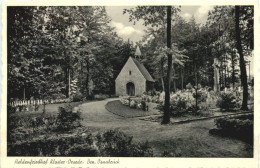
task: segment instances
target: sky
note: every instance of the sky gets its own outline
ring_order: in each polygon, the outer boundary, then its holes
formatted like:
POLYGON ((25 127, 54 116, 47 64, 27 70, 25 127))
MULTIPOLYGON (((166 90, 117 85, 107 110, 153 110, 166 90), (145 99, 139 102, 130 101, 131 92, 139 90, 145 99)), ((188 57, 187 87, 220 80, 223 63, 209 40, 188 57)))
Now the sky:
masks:
MULTIPOLYGON (((129 16, 127 13, 123 15, 123 9, 129 9, 135 6, 107 6, 106 8, 108 16, 112 18, 110 25, 115 28, 115 29, 119 36, 126 40, 130 39, 129 40, 134 42, 134 43, 139 41, 141 40, 143 35, 144 35, 145 26, 141 25, 144 23, 140 20, 134 25, 133 22, 129 22, 129 16)), ((213 6, 183 6, 182 5, 180 14, 184 19, 188 21, 193 15, 197 23, 205 24, 207 17, 208 11, 213 9, 213 6)))

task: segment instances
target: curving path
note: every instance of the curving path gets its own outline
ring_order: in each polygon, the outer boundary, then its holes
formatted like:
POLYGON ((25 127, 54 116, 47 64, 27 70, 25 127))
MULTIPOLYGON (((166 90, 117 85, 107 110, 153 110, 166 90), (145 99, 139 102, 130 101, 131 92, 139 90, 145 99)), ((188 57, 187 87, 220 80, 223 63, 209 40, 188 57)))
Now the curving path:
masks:
POLYGON ((192 154, 186 153, 187 156, 191 155, 192 156, 196 155, 206 157, 252 157, 252 147, 249 145, 239 140, 209 135, 209 130, 214 128, 214 119, 204 120, 187 123, 171 125, 161 125, 160 123, 141 120, 137 118, 124 118, 113 114, 106 110, 105 106, 107 102, 116 100, 119 98, 115 98, 111 99, 108 99, 101 101, 84 103, 78 107, 82 112, 83 122, 82 124, 87 127, 94 132, 104 131, 111 129, 118 129, 133 137, 133 141, 138 142, 142 142, 149 141, 154 149, 154 153, 156 156, 160 156, 163 150, 184 150, 189 147, 188 151, 193 151, 196 153, 192 154), (190 142, 194 143, 194 145, 190 144, 190 142))

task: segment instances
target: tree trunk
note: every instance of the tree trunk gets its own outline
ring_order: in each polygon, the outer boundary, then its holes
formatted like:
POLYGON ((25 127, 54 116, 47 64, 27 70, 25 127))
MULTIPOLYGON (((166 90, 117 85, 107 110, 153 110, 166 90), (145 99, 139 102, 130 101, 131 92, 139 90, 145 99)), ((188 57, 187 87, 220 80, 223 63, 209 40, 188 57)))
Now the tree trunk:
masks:
POLYGON ((161 62, 160 69, 161 77, 162 91, 165 91, 164 82, 164 76, 163 63, 163 58, 161 58, 161 62))
MULTIPOLYGON (((164 114, 162 124, 168 124, 170 121, 170 108, 169 110, 170 104, 170 88, 172 69, 172 55, 170 54, 168 54, 168 65, 166 81, 165 88, 165 99, 164 114)), ((167 6, 167 46, 170 50, 171 48, 171 6, 167 6)))
POLYGON ((224 89, 223 88, 223 82, 224 84, 223 79, 223 62, 221 58, 220 71, 220 90, 224 89))
POLYGON ((235 60, 234 57, 236 56, 233 55, 233 51, 231 55, 231 59, 232 73, 232 78, 231 76, 232 80, 231 78, 232 82, 232 86, 234 90, 235 88, 235 69, 234 60, 235 60))
POLYGON ((71 91, 71 78, 70 69, 68 69, 68 96, 70 99, 71 91))
POLYGON ((227 66, 226 61, 226 54, 224 57, 224 88, 228 87, 227 86, 227 67, 226 64, 227 66))
POLYGON ((183 68, 181 68, 181 84, 182 92, 184 88, 183 83, 183 77, 184 79, 183 72, 183 68))
POLYGON ((87 65, 87 72, 86 85, 86 94, 88 98, 89 95, 89 73, 90 75, 89 70, 89 62, 88 57, 86 61, 87 65))
POLYGON ((196 112, 198 108, 198 91, 197 93, 198 89, 198 85, 197 74, 197 68, 195 63, 195 69, 194 70, 195 76, 195 80, 196 90, 195 88, 196 94, 195 92, 196 96, 195 101, 196 105, 195 103, 196 108, 196 112))
POLYGON ((25 88, 24 86, 23 93, 23 100, 25 100, 26 99, 25 88))
POLYGON ((175 94, 176 90, 176 81, 174 77, 175 75, 175 71, 174 64, 171 66, 173 66, 172 69, 173 83, 173 91, 175 94))
POLYGON ((80 65, 80 78, 79 79, 80 83, 79 81, 80 85, 80 91, 82 94, 84 90, 81 88, 84 88, 82 85, 83 72, 83 68, 81 67, 83 67, 82 62, 81 60, 80 65))
POLYGON ((240 69, 241 75, 240 75, 242 87, 243 87, 243 97, 241 110, 248 110, 247 104, 248 96, 247 76, 246 71, 245 63, 242 49, 240 33, 239 22, 239 20, 240 6, 235 6, 235 22, 236 40, 236 47, 238 51, 240 58, 240 69))
POLYGON ((65 91, 66 97, 67 99, 69 97, 68 90, 69 90, 68 87, 68 68, 66 68, 65 71, 65 83, 66 87, 65 91))

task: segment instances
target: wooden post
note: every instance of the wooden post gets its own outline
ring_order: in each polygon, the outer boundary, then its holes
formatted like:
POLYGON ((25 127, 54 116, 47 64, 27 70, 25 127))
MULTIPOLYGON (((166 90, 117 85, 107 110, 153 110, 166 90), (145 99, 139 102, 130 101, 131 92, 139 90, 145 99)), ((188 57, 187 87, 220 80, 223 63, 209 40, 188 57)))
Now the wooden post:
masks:
POLYGON ((24 86, 23 93, 23 100, 25 100, 25 88, 24 86))

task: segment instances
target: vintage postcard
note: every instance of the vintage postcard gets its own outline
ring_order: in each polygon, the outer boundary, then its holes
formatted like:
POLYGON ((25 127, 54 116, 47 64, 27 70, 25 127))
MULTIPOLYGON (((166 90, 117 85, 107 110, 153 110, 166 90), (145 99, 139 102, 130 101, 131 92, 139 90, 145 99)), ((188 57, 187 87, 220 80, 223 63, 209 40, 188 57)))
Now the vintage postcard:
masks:
POLYGON ((259 1, 253 1, 110 1, 101 0, 91 2, 83 1, 2 1, 2 21, 1 90, 1 168, 35 167, 64 168, 134 167, 179 168, 193 167, 228 168, 243 167, 254 168, 259 167, 259 66, 259 1))

